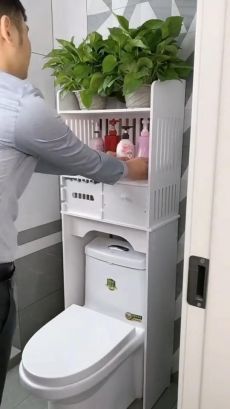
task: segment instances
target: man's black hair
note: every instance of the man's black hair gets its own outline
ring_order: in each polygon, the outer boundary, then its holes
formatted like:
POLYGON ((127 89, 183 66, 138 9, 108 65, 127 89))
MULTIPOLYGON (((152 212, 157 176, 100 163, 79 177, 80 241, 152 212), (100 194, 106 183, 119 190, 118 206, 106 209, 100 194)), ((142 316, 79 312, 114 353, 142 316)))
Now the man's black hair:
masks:
POLYGON ((21 16, 25 22, 27 19, 25 9, 20 1, 21 0, 0 0, 0 19, 3 15, 7 15, 10 17, 15 20, 16 24, 17 23, 21 16))

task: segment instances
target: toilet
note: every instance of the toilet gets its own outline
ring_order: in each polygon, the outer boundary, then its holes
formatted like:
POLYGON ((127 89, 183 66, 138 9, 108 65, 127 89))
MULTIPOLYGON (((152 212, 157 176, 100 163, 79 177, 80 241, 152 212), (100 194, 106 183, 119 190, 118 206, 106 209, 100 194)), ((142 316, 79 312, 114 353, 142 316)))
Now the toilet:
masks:
POLYGON ((21 383, 33 394, 42 399, 48 400, 48 409, 126 409, 134 400, 142 397, 143 379, 144 321, 146 289, 146 259, 144 254, 135 252, 127 242, 103 237, 97 237, 85 247, 86 259, 85 284, 85 306, 72 305, 40 329, 29 341, 24 349, 19 370, 21 383))

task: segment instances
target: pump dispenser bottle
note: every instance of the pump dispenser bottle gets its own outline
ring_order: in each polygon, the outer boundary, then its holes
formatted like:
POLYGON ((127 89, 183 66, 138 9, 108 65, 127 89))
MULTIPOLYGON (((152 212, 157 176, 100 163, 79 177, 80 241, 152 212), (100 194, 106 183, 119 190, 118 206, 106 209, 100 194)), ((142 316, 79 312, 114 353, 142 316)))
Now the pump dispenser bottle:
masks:
POLYGON ((120 120, 113 119, 109 121, 109 130, 108 135, 105 135, 105 151, 108 152, 106 151, 116 152, 117 144, 118 144, 120 140, 120 136, 117 133, 115 126, 119 121, 120 120))
POLYGON ((99 123, 97 121, 95 125, 94 135, 93 139, 90 140, 90 147, 95 150, 98 151, 104 151, 104 142, 101 136, 101 132, 99 123))
POLYGON ((134 146, 133 144, 129 139, 128 129, 132 128, 132 126, 122 126, 122 129, 124 129, 124 131, 122 135, 122 139, 121 140, 117 146, 116 152, 118 158, 125 158, 130 159, 134 158, 134 146))
POLYGON ((138 139, 138 144, 137 155, 135 156, 139 157, 148 158, 149 156, 149 135, 148 126, 149 122, 148 119, 144 119, 142 120, 143 128, 141 134, 138 139))

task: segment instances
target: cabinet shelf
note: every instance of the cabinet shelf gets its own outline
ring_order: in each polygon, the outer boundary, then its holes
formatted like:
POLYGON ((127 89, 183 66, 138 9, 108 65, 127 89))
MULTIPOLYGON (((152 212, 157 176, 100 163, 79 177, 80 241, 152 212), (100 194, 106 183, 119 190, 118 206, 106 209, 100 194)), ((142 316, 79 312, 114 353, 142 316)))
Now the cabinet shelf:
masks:
POLYGON ((145 113, 150 113, 150 106, 149 108, 145 108, 121 109, 115 109, 95 110, 58 110, 59 114, 74 114, 87 116, 88 115, 92 116, 93 115, 103 114, 104 115, 109 114, 107 115, 114 114, 126 114, 145 113))

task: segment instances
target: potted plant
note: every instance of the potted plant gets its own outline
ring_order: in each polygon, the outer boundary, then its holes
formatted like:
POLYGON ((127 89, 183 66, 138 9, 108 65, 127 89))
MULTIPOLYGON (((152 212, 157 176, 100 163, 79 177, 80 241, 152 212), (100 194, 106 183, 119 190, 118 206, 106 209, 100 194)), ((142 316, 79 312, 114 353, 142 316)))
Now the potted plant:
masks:
POLYGON ((74 43, 72 37, 71 41, 62 40, 62 39, 57 40, 61 47, 57 49, 54 49, 45 57, 49 60, 44 64, 43 68, 50 68, 55 79, 55 85, 61 87, 61 93, 65 95, 68 92, 75 93, 77 97, 81 109, 87 108, 96 109, 104 109, 106 101, 104 95, 99 95, 98 90, 104 79, 101 68, 101 65, 104 57, 102 44, 104 43, 102 37, 97 33, 92 33, 77 47, 74 43))
POLYGON ((99 91, 105 78, 102 72, 102 62, 105 56, 104 44, 102 36, 96 32, 94 32, 89 34, 83 42, 79 46, 77 50, 79 61, 75 68, 75 74, 78 80, 80 87, 76 92, 79 102, 81 108, 104 109, 106 104, 106 95, 99 91))
POLYGON ((158 80, 162 81, 174 79, 186 79, 190 73, 192 68, 178 56, 180 49, 177 39, 180 33, 183 19, 180 17, 169 17, 164 21, 156 19, 149 20, 136 29, 130 28, 128 20, 122 16, 116 16, 121 27, 109 29, 110 33, 106 45, 107 51, 110 51, 103 64, 107 66, 106 72, 118 83, 122 84, 122 90, 126 100, 127 107, 150 107, 150 90, 152 82, 158 80))
MULTIPOLYGON (((103 101, 104 106, 107 99, 113 99, 109 103, 112 108, 120 106, 119 101, 124 104, 125 100, 122 94, 122 85, 123 81, 122 76, 118 76, 111 71, 114 57, 110 55, 111 50, 107 41, 103 39, 101 35, 96 32, 93 32, 88 35, 78 48, 78 52, 81 63, 76 70, 77 72, 79 82, 80 80, 81 89, 78 94, 82 100, 84 105, 92 108, 92 103, 95 99, 103 101)), ((113 42, 112 46, 116 46, 116 42, 113 42)))
POLYGON ((75 70, 76 64, 79 61, 75 46, 72 37, 71 41, 61 40, 62 39, 57 40, 61 47, 53 50, 45 57, 49 60, 43 65, 43 69, 48 68, 52 70, 52 75, 55 79, 55 85, 61 89, 60 98, 60 107, 62 110, 75 109, 79 109, 79 105, 75 95, 71 92, 80 88, 75 74, 75 70))

